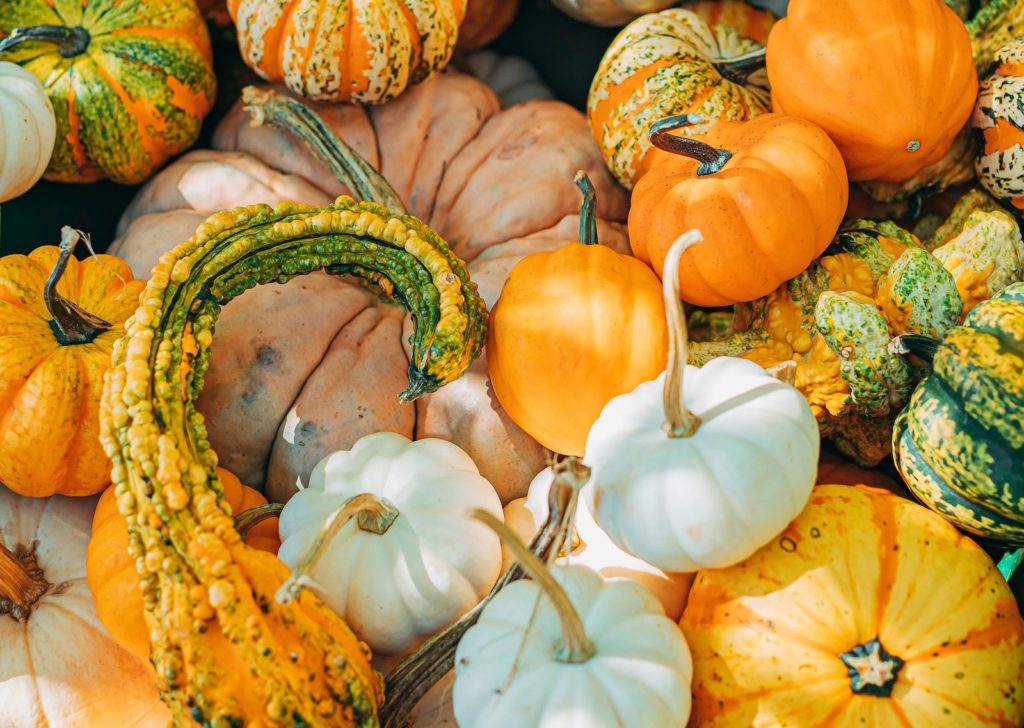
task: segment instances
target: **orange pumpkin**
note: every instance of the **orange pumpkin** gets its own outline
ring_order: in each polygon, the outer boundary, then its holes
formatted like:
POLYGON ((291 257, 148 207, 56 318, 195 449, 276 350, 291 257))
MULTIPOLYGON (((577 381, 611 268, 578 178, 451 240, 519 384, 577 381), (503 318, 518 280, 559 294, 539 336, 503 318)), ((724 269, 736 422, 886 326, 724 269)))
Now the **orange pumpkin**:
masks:
POLYGON ((519 0, 468 0, 465 17, 459 29, 457 46, 463 50, 476 50, 496 39, 512 22, 519 8, 519 0))
POLYGON ((694 116, 668 117, 652 125, 650 166, 634 188, 628 224, 632 252, 661 275, 668 248, 686 230, 699 228, 706 242, 684 252, 680 265, 681 293, 685 301, 704 306, 728 305, 764 296, 804 270, 830 243, 843 217, 848 197, 848 181, 839 151, 824 132, 808 121, 778 114, 766 114, 746 122, 719 121, 706 135, 695 139, 671 135, 668 130, 692 123, 694 116))
POLYGON ((952 146, 955 138, 971 114, 979 85, 968 34, 961 19, 944 3, 930 0, 791 0, 786 17, 772 28, 767 45, 767 67, 774 111, 810 119, 826 131, 841 150, 851 180, 905 181, 942 158, 952 146))
POLYGON ((910 494, 903 485, 879 470, 864 468, 827 449, 823 448, 820 452, 816 484, 866 485, 886 490, 902 497, 910 498, 910 494))
MULTIPOLYGON (((102 493, 93 516, 92 533, 86 556, 86 573, 90 589, 96 601, 96 610, 100 620, 119 645, 148 662, 150 652, 150 638, 143 614, 143 599, 135 564, 129 553, 129 533, 126 521, 119 511, 115 491, 112 486, 102 493)), ((219 467, 217 471, 224 490, 225 499, 235 514, 239 514, 268 502, 258 491, 242 484, 235 475, 219 467)), ((244 540, 249 546, 275 554, 280 546, 277 518, 269 518, 249 527, 244 540)))
POLYGON ((489 375, 496 398, 512 420, 547 449, 569 455, 582 456, 589 429, 608 400, 654 378, 662 371, 667 353, 667 334, 660 282, 642 262, 597 244, 593 189, 585 175, 577 175, 577 183, 585 193, 580 226, 580 242, 568 244, 554 251, 529 254, 513 267, 491 312, 486 352, 489 375))

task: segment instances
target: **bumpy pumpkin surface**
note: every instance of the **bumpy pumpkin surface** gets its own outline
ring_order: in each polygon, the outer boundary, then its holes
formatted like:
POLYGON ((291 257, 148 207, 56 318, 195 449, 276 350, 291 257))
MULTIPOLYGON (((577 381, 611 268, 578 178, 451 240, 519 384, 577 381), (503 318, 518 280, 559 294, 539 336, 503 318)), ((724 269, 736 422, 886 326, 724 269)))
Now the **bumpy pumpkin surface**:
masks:
POLYGON ((979 133, 981 150, 975 161, 979 183, 996 198, 1005 200, 1018 209, 1024 209, 1024 114, 1021 107, 1024 100, 1024 40, 1015 40, 999 50, 995 57, 995 68, 981 85, 971 124, 979 133))
POLYGON ((201 122, 214 103, 215 83, 207 28, 192 0, 10 0, 0 15, 0 58, 20 64, 41 80, 53 105, 57 122, 56 142, 46 177, 67 182, 89 182, 105 177, 125 184, 141 183, 170 157, 191 146, 199 133, 201 122))
POLYGON ((1012 41, 1019 37, 1021 24, 1024 20, 1024 5, 1017 0, 987 0, 966 25, 971 40, 973 56, 979 74, 987 73, 998 51, 1012 41))
POLYGON ((694 657, 694 724, 719 728, 791 725, 875 726, 879 728, 990 726, 1018 726, 1024 719, 1024 705, 1017 694, 1024 677, 1024 624, 1012 593, 990 558, 975 544, 922 506, 873 488, 824 485, 817 487, 807 508, 778 538, 737 566, 698 573, 681 623, 694 657))

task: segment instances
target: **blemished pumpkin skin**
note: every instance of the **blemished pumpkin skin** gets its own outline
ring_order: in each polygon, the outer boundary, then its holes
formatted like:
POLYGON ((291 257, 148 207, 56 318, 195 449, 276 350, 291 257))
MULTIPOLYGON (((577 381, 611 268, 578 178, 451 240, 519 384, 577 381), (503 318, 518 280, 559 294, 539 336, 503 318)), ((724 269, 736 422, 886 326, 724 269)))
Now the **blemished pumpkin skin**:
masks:
POLYGON ((465 16, 458 30, 457 47, 462 50, 470 51, 479 49, 498 38, 513 21, 520 5, 520 0, 466 0, 465 16))
MULTIPOLYGON (((681 288, 686 301, 703 306, 727 305, 763 296, 802 271, 827 247, 843 219, 848 197, 848 180, 839 151, 823 131, 803 119, 768 113, 746 122, 719 121, 707 134, 689 140, 652 127, 652 137, 658 147, 649 154, 648 167, 633 190, 628 232, 634 255, 651 265, 661 277, 668 246, 687 229, 699 229, 707 242, 686 252, 680 266, 681 288)), ((685 127, 690 118, 675 117, 685 127)))
POLYGON ((98 492, 109 484, 110 464, 98 440, 100 383, 123 324, 134 309, 145 282, 134 280, 127 264, 112 255, 99 255, 80 262, 70 255, 80 234, 65 227, 64 256, 58 246, 41 246, 26 255, 11 255, 0 258, 0 482, 19 494, 42 497, 57 493, 80 496, 98 492), (52 297, 52 310, 47 306, 46 281, 60 260, 65 265, 54 292, 103 321, 93 325, 52 297))
POLYGON ((770 109, 767 78, 763 71, 740 63, 737 59, 762 48, 756 41, 743 38, 734 28, 720 24, 711 27, 697 14, 681 7, 642 16, 625 27, 611 43, 596 72, 588 95, 587 114, 592 133, 612 173, 625 188, 630 189, 645 168, 645 160, 652 147, 647 133, 654 122, 667 116, 689 114, 702 116, 704 120, 685 129, 683 133, 689 136, 703 135, 719 120, 743 121, 766 112, 770 109))
POLYGON ((970 124, 979 138, 979 152, 974 162, 979 182, 993 196, 1008 203, 1018 210, 1024 209, 1024 132, 1021 128, 1021 103, 1024 98, 1024 40, 1014 40, 999 50, 995 57, 995 66, 991 74, 982 82, 970 124))
POLYGON ((0 62, 0 142, 6 152, 0 162, 0 202, 7 201, 24 193, 40 179, 48 165, 54 144, 56 125, 52 106, 39 80, 32 74, 13 63, 0 62))
POLYGON ((316 100, 365 104, 384 103, 447 64, 455 47, 459 28, 466 11, 466 0, 388 0, 382 3, 355 0, 350 3, 325 6, 312 0, 228 0, 228 10, 235 25, 243 60, 261 77, 273 82, 282 82, 295 92, 316 100))
MULTIPOLYGON (((91 535, 86 553, 86 574, 90 589, 96 601, 96 611, 100 621, 119 645, 148 663, 150 652, 149 629, 145 622, 143 599, 135 564, 129 554, 129 535, 128 524, 118 509, 117 495, 114 488, 108 488, 100 497, 93 515, 91 535)), ((266 504, 266 499, 257 491, 241 484, 236 476, 219 467, 217 471, 224 491, 225 502, 235 516, 251 508, 266 504)), ((249 529, 243 540, 250 546, 275 554, 280 546, 277 518, 268 518, 249 529)))
POLYGON ((1024 677, 1024 623, 1011 591, 989 557, 977 545, 929 510, 885 491, 863 486, 822 485, 816 488, 807 507, 780 536, 740 565, 698 573, 681 624, 695 659, 692 724, 714 728, 791 725, 870 726, 880 728, 990 726, 1019 726, 1024 720, 1024 705, 1017 694, 1024 677))
POLYGON ((905 181, 944 156, 970 115, 978 88, 972 55, 970 39, 963 23, 949 7, 935 0, 837 0, 823 4, 814 0, 791 0, 786 17, 773 27, 768 41, 767 64, 773 111, 811 119, 829 134, 842 153, 851 180, 881 180, 894 182, 905 181))
POLYGON ((892 437, 895 464, 910 489, 922 502, 964 530, 977 535, 1014 544, 1024 543, 1024 394, 1024 283, 1015 283, 978 306, 940 342, 919 339, 907 348, 931 360, 932 372, 916 389, 910 403, 897 419, 892 437))
POLYGON ((0 59, 16 62, 40 78, 52 103, 57 121, 56 143, 45 177, 62 182, 91 182, 105 177, 124 184, 141 183, 168 159, 192 145, 199 133, 202 121, 213 105, 216 85, 207 28, 193 0, 59 0, 11 0, 0 17, 0 59))

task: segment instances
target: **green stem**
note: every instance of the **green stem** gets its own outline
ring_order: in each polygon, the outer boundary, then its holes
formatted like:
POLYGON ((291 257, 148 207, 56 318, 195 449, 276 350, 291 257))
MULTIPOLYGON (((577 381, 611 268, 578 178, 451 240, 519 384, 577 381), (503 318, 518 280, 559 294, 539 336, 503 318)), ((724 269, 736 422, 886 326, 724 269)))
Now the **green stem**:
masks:
POLYGON ((57 292, 56 287, 66 270, 67 264, 78 242, 86 238, 85 234, 68 226, 63 226, 59 256, 45 283, 43 295, 46 307, 51 316, 50 325, 56 339, 60 345, 72 345, 89 343, 102 333, 112 328, 112 324, 86 311, 57 292))
POLYGON ((1007 552, 1003 555, 998 564, 998 569, 1008 583, 1012 577, 1024 558, 1024 548, 1019 548, 1015 550, 1007 552))
POLYGON ((36 26, 14 28, 8 36, 0 41, 0 53, 6 52, 25 41, 41 41, 55 43, 62 57, 70 58, 86 53, 91 41, 91 36, 85 28, 54 25, 40 25, 36 26))
POLYGON ((667 369, 663 389, 663 403, 666 419, 663 427, 670 438, 691 437, 700 426, 700 419, 685 407, 683 381, 688 358, 688 338, 685 312, 680 296, 679 265, 682 255, 687 249, 703 240, 701 233, 692 229, 679 237, 669 249, 662 272, 663 293, 669 332, 669 349, 667 369))
POLYGON ((269 503, 250 508, 240 513, 233 518, 235 527, 243 540, 247 537, 249 531, 258 524, 270 518, 279 517, 283 509, 283 504, 275 503, 269 503))
POLYGON ((242 99, 256 126, 267 123, 292 133, 308 145, 326 165, 337 180, 351 189, 360 199, 379 204, 397 214, 406 214, 406 210, 399 196, 387 180, 354 150, 335 134, 316 113, 303 103, 291 97, 280 94, 271 89, 262 89, 250 86, 243 89, 242 99))
POLYGON ((930 363, 934 357, 940 343, 937 339, 918 334, 906 334, 893 338, 887 347, 890 354, 907 354, 912 353, 930 363))
POLYGON ((766 59, 766 48, 762 47, 744 54, 725 60, 715 61, 713 64, 723 78, 738 84, 745 84, 751 74, 765 67, 766 59))
POLYGON ((697 176, 706 176, 719 172, 733 155, 729 151, 715 148, 696 139, 673 135, 669 131, 705 121, 704 117, 691 114, 684 114, 663 118, 653 123, 649 133, 652 144, 663 151, 691 158, 699 162, 697 176))
POLYGON ((578 170, 573 181, 583 195, 580 211, 579 232, 579 241, 586 245, 593 245, 598 243, 598 237, 596 219, 596 191, 589 177, 583 170, 578 170))

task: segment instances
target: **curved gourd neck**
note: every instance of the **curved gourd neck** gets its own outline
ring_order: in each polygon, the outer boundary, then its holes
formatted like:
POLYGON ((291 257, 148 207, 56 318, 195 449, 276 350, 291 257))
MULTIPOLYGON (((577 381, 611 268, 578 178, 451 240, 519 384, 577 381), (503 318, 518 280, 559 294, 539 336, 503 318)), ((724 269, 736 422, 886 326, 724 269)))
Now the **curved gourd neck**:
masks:
POLYGON ((738 84, 745 84, 751 75, 765 67, 766 59, 766 46, 729 59, 715 61, 713 64, 723 78, 738 84))
POLYGON ((0 53, 6 52, 27 41, 40 41, 54 43, 63 58, 72 58, 85 53, 88 49, 91 42, 91 35, 85 28, 78 26, 73 27, 57 25, 41 25, 37 26, 21 27, 13 29, 7 37, 0 41, 0 53))
POLYGON ((598 245, 598 237, 596 221, 596 191, 589 177, 584 171, 580 170, 575 174, 574 183, 580 191, 582 195, 579 226, 579 241, 586 245, 598 245))
POLYGON ((279 517, 284 508, 283 504, 277 503, 267 503, 244 510, 233 518, 234 524, 236 529, 243 540, 246 538, 250 530, 260 523, 271 518, 279 517))
POLYGON ((78 242, 86 238, 85 234, 68 226, 63 226, 59 256, 45 283, 43 295, 46 307, 51 316, 50 326, 56 340, 60 345, 72 345, 89 343, 102 333, 112 328, 112 324, 86 311, 73 302, 62 296, 56 289, 65 272, 69 261, 78 242))
POLYGON ((702 116, 690 114, 684 114, 663 118, 653 123, 649 132, 650 140, 655 147, 663 151, 699 161, 697 176, 707 176, 719 172, 732 157, 732 153, 724 149, 718 149, 694 138, 675 136, 670 131, 706 121, 702 116))
POLYGON ((42 568, 38 566, 33 548, 18 555, 8 549, 0 541, 0 618, 7 615, 19 622, 27 621, 33 606, 43 594, 47 592, 51 586, 45 579, 42 568))

